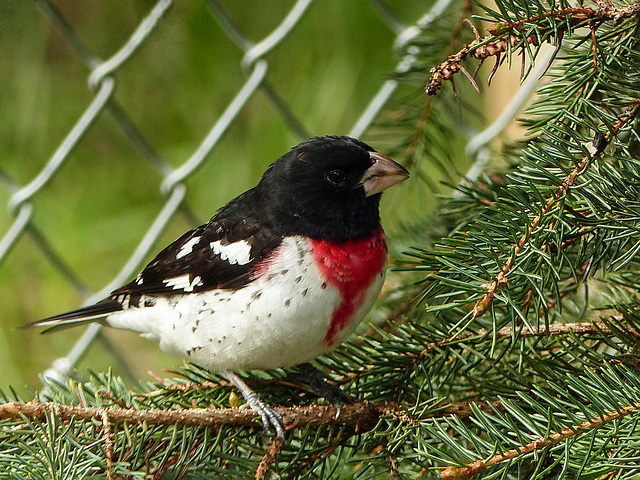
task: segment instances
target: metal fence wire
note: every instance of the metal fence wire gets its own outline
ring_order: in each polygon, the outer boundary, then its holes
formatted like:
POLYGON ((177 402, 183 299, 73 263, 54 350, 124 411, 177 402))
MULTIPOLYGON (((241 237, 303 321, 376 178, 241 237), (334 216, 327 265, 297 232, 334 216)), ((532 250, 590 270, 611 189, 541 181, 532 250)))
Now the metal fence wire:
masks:
MULTIPOLYGON (((3 172, 4 186, 11 192, 7 207, 13 216, 11 226, 2 235, 0 242, 0 264, 6 260, 21 237, 30 234, 47 260, 90 304, 100 299, 132 277, 138 270, 168 223, 184 205, 187 192, 186 180, 197 174, 199 167, 207 161, 227 130, 238 117, 249 100, 260 91, 272 101, 274 115, 279 115, 292 132, 301 139, 311 136, 287 105, 287 101, 269 84, 270 64, 266 56, 281 45, 312 7, 313 0, 297 0, 272 32, 257 42, 252 40, 241 31, 222 4, 215 0, 202 0, 222 31, 242 53, 242 70, 246 75, 244 83, 191 155, 177 168, 171 167, 156 151, 114 98, 118 72, 144 45, 165 20, 172 5, 173 0, 158 0, 131 35, 111 57, 105 60, 99 58, 85 45, 68 20, 50 0, 33 0, 49 21, 71 46, 73 50, 89 69, 88 84, 94 93, 93 98, 41 170, 25 185, 19 185, 3 172), (92 292, 79 280, 79 276, 52 247, 51 242, 34 221, 35 199, 56 175, 63 175, 63 167, 70 157, 70 153, 91 128, 97 117, 108 113, 138 152, 148 159, 163 176, 159 187, 166 200, 135 249, 117 275, 99 291, 92 292)), ((407 71, 414 64, 410 42, 433 22, 452 1, 440 0, 410 27, 395 17, 390 7, 382 0, 370 0, 370 6, 396 36, 396 41, 387 54, 392 55, 392 49, 402 53, 397 72, 407 71)), ((81 337, 64 357, 56 359, 44 375, 56 378, 67 376, 99 335, 101 326, 94 324, 87 328, 81 337)), ((373 72, 380 80, 380 88, 348 134, 357 137, 363 134, 398 86, 396 80, 383 80, 389 72, 373 72)))
MULTIPOLYGON (((0 168, 0 188, 6 188, 11 193, 7 206, 12 215, 9 228, 0 234, 0 267, 11 254, 12 248, 24 236, 29 235, 48 263, 86 299, 85 304, 94 303, 131 278, 140 268, 167 225, 179 211, 190 214, 186 201, 187 189, 186 180, 198 175, 199 167, 208 161, 227 130, 235 122, 249 101, 259 92, 271 101, 273 115, 280 117, 291 133, 300 140, 313 136, 288 106, 287 97, 270 84, 270 62, 267 55, 286 42, 290 34, 313 7, 313 0, 297 0, 275 28, 259 41, 254 41, 243 33, 222 3, 216 0, 192 0, 202 1, 230 42, 242 52, 241 66, 245 76, 244 83, 211 127, 192 154, 175 168, 166 162, 126 113, 126 106, 119 105, 114 94, 119 70, 128 62, 136 63, 132 56, 149 42, 150 35, 157 35, 174 1, 158 0, 118 50, 107 60, 100 59, 85 45, 68 20, 50 0, 32 0, 56 29, 72 47, 73 52, 90 70, 87 81, 93 93, 93 98, 40 171, 25 185, 19 185, 0 168), (111 117, 133 148, 161 174, 159 188, 166 200, 122 268, 103 288, 96 292, 87 288, 81 278, 53 248, 51 239, 39 227, 34 219, 36 199, 56 176, 61 176, 75 146, 90 130, 97 117, 105 114, 111 117)), ((400 54, 395 71, 401 73, 410 70, 416 61, 413 41, 445 12, 454 0, 437 0, 412 26, 403 23, 384 0, 368 0, 368 5, 396 37, 386 54, 390 56, 400 54)), ((476 161, 467 178, 474 177, 487 157, 486 143, 503 129, 507 121, 513 117, 534 87, 537 75, 533 74, 522 86, 517 97, 504 110, 504 114, 483 132, 470 135, 468 153, 476 161)), ((379 79, 380 86, 347 135, 361 137, 399 86, 398 82, 389 76, 392 72, 371 72, 372 76, 379 79)), ((54 361, 44 376, 62 379, 68 375, 100 334, 101 326, 94 324, 88 327, 66 355, 54 361)))

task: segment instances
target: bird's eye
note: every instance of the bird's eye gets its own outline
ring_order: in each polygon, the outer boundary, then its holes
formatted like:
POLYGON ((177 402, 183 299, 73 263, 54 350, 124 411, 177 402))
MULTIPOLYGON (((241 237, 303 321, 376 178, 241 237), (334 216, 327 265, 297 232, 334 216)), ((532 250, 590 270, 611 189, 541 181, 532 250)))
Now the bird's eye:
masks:
POLYGON ((345 173, 341 170, 332 170, 327 173, 326 178, 331 184, 338 186, 344 184, 346 177, 345 173))

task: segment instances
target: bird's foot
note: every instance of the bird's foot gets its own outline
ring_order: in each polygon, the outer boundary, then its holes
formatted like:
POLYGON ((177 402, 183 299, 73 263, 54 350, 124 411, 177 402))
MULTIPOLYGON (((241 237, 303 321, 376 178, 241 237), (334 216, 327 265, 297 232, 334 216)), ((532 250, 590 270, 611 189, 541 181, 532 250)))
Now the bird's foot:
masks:
POLYGON ((265 435, 268 435, 270 427, 274 429, 278 437, 283 441, 285 437, 284 422, 281 416, 270 406, 262 401, 258 395, 246 385, 246 384, 237 374, 230 372, 224 372, 224 376, 235 385, 242 394, 246 402, 246 406, 250 408, 260 416, 262 420, 265 435))
POLYGON ((294 378, 308 385, 315 393, 331 402, 336 411, 336 420, 339 416, 341 411, 341 407, 343 403, 349 404, 354 402, 353 398, 348 395, 337 386, 329 383, 321 376, 316 368, 309 363, 303 363, 298 366, 299 372, 293 375, 294 378))

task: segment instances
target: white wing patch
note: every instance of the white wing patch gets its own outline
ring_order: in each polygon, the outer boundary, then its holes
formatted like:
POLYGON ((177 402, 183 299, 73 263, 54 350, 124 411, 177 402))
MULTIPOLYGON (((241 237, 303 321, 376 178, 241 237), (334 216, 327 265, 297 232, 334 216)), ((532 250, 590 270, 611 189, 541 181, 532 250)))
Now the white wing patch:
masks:
POLYGON ((243 240, 226 245, 222 245, 220 241, 212 242, 210 244, 211 248, 215 254, 220 256, 221 259, 226 261, 231 264, 245 265, 251 261, 251 247, 249 243, 243 240))
POLYGON ((166 286, 171 287, 175 290, 182 290, 185 292, 193 292, 194 287, 204 285, 200 276, 195 277, 190 282, 189 278, 189 274, 185 274, 180 276, 167 279, 162 282, 166 284, 166 286))
POLYGON ((187 255, 193 251, 193 247, 198 244, 201 238, 202 237, 198 236, 192 238, 184 244, 176 256, 176 259, 179 259, 187 255))

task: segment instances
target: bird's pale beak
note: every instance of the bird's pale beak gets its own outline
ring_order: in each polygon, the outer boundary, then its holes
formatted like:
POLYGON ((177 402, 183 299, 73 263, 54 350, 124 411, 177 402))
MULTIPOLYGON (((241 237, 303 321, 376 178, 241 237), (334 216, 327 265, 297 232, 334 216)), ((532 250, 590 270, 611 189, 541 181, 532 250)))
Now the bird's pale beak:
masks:
POLYGON ((399 164, 387 157, 375 152, 369 152, 373 162, 372 166, 365 171, 361 181, 367 197, 379 193, 388 188, 408 178, 410 173, 399 164))

